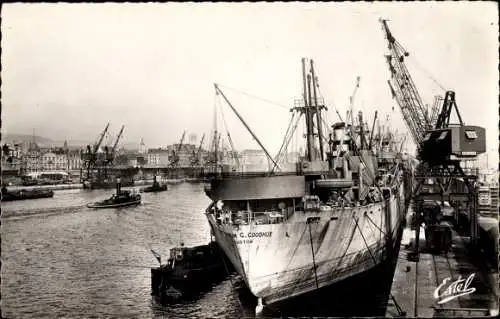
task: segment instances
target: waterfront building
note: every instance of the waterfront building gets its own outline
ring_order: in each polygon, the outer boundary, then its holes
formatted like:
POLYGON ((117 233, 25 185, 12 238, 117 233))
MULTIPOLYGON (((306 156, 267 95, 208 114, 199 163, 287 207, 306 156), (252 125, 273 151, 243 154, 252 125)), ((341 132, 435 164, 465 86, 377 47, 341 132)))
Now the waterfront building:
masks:
POLYGON ((53 171, 68 170, 68 158, 64 149, 60 148, 56 148, 58 149, 53 149, 46 152, 41 156, 41 171, 53 171))
MULTIPOLYGON (((195 154, 197 150, 197 146, 194 144, 182 144, 177 155, 179 160, 177 166, 180 167, 190 167, 192 162, 193 156, 193 154, 195 154)), ((174 152, 175 151, 179 148, 179 144, 178 144, 167 145, 167 149, 170 155, 170 161, 172 161, 173 160, 174 152)))
POLYGON ((241 152, 241 157, 240 163, 242 172, 263 171, 268 171, 270 167, 270 163, 264 151, 262 150, 246 149, 241 152))
POLYGON ((167 149, 159 147, 160 148, 154 148, 148 149, 147 154, 147 162, 148 166, 165 167, 169 165, 170 163, 169 159, 171 155, 171 153, 167 149))
POLYGON ((68 151, 68 158, 69 166, 69 170, 73 171, 80 170, 80 169, 82 166, 82 155, 81 150, 77 149, 73 149, 68 151))
POLYGON ((24 159, 25 173, 34 172, 40 171, 42 169, 41 164, 41 159, 42 149, 38 147, 38 145, 34 143, 32 143, 29 147, 25 155, 24 154, 24 159))
POLYGON ((21 171, 22 167, 22 160, 21 145, 16 143, 17 144, 3 144, 2 149, 1 164, 1 168, 4 176, 6 172, 11 175, 17 175, 21 171))

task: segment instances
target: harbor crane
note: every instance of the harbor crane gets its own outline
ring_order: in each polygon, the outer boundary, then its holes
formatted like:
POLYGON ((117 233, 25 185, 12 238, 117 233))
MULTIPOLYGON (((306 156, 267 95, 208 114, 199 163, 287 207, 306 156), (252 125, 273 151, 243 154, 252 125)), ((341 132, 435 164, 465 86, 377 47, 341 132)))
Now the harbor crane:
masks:
POLYGON ((106 152, 106 163, 108 164, 112 164, 115 158, 116 153, 116 149, 122 135, 124 129, 124 125, 123 124, 111 149, 106 152))
POLYGON ((360 82, 360 76, 357 76, 356 79, 355 88, 354 86, 353 92, 349 98, 349 107, 347 111, 346 120, 347 121, 351 120, 351 125, 354 125, 353 108, 356 95, 357 92, 359 88, 360 82))
POLYGON ((108 122, 104 129, 98 138, 97 142, 93 146, 87 145, 86 151, 82 153, 82 165, 80 173, 80 177, 82 182, 86 181, 91 179, 91 174, 95 167, 99 165, 98 161, 100 160, 98 157, 97 153, 107 132, 110 124, 108 122), (85 171, 85 176, 82 175, 85 171))
POLYGON ((182 147, 186 133, 186 131, 184 131, 182 136, 180 140, 180 142, 175 150, 173 150, 173 154, 171 164, 170 162, 171 167, 177 167, 179 163, 180 157, 179 159, 179 154, 182 148, 182 147))
POLYGON ((192 166, 199 166, 200 164, 200 155, 201 151, 205 136, 205 134, 204 133, 201 139, 200 144, 197 151, 193 151, 191 163, 192 166))
POLYGON ((478 238, 477 213, 477 194, 474 183, 477 176, 466 174, 460 165, 461 161, 473 159, 486 151, 485 138, 485 129, 477 126, 465 125, 460 115, 455 98, 455 92, 447 90, 439 113, 439 98, 435 99, 433 110, 429 113, 424 105, 417 89, 405 64, 405 58, 410 55, 394 37, 387 24, 387 20, 380 19, 387 40, 390 53, 386 58, 391 76, 388 82, 390 91, 400 108, 405 123, 417 147, 417 159, 419 163, 416 169, 415 179, 416 185, 413 190, 414 212, 414 224, 416 242, 413 253, 408 257, 415 261, 419 261, 419 241, 420 227, 423 222, 427 241, 427 247, 447 251, 451 246, 451 234, 451 229, 445 221, 446 217, 440 212, 440 206, 429 204, 439 202, 443 205, 445 201, 449 202, 455 210, 454 218, 456 224, 460 224, 460 218, 467 220, 468 228, 467 233, 470 239, 471 244, 475 244, 478 238), (451 114, 454 109, 460 123, 450 124, 451 114))

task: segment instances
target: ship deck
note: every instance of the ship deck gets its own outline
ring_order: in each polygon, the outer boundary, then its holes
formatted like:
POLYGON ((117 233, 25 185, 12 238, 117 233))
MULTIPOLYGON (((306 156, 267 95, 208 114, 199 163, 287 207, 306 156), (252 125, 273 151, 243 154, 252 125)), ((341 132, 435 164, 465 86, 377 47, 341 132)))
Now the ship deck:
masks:
POLYGON ((403 233, 400 250, 391 289, 391 293, 394 298, 389 300, 386 311, 386 317, 402 317, 401 311, 405 312, 408 317, 454 317, 489 316, 498 314, 498 271, 496 265, 491 265, 482 258, 476 258, 467 252, 467 238, 462 237, 454 232, 452 238, 452 250, 446 255, 436 255, 425 251, 425 235, 422 228, 420 234, 420 245, 421 251, 419 261, 415 262, 407 260, 407 256, 411 248, 407 249, 408 244, 415 244, 415 231, 406 228, 403 233), (438 304, 434 296, 435 289, 447 278, 451 277, 440 291, 444 291, 451 283, 459 278, 467 279, 471 274, 475 274, 468 288, 475 288, 474 292, 460 296, 447 302, 438 304))

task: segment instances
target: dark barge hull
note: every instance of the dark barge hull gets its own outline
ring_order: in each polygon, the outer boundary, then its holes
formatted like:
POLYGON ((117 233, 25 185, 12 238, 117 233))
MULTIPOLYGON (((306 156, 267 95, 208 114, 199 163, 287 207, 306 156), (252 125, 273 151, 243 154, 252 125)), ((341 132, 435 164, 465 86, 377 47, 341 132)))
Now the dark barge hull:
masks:
POLYGON ((216 243, 212 242, 211 244, 194 247, 189 249, 195 252, 200 251, 204 253, 202 259, 198 260, 196 265, 185 265, 179 264, 172 268, 172 267, 165 265, 158 267, 151 268, 151 294, 160 298, 162 302, 167 302, 175 300, 192 298, 212 288, 213 285, 226 278, 233 270, 232 266, 216 243))
POLYGON ((138 205, 141 203, 141 199, 130 202, 114 204, 102 204, 96 203, 88 204, 87 207, 90 208, 97 208, 101 209, 106 208, 114 208, 125 207, 129 206, 138 205))
POLYGON ((14 192, 10 192, 2 193, 2 196, 1 201, 5 202, 9 201, 24 200, 34 199, 45 198, 50 198, 54 196, 54 192, 51 190, 29 190, 31 191, 14 192))
MULTIPOLYGON (((90 190, 97 189, 112 189, 116 187, 116 183, 114 182, 91 182, 87 181, 82 183, 84 189, 92 189, 90 190)), ((122 179, 121 184, 122 187, 131 187, 135 185, 133 180, 131 179, 122 179)))
POLYGON ((142 192, 146 193, 153 192, 158 192, 167 191, 168 189, 167 185, 161 185, 163 186, 156 187, 152 186, 142 189, 142 192))

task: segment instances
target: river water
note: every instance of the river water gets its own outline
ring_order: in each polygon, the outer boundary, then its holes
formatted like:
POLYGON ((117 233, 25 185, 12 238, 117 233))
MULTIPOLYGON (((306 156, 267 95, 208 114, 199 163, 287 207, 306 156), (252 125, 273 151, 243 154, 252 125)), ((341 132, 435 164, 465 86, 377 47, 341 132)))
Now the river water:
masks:
MULTIPOLYGON (((86 208, 86 204, 109 196, 114 190, 70 190, 56 191, 54 198, 2 203, 2 230, 1 309, 3 318, 153 318, 158 317, 181 318, 236 318, 253 316, 254 302, 244 302, 248 291, 233 288, 238 279, 233 276, 217 285, 210 291, 191 301, 175 305, 161 305, 151 295, 151 275, 150 268, 159 265, 150 250, 154 249, 166 258, 169 254, 169 249, 182 241, 187 246, 206 244, 210 238, 209 228, 203 212, 210 200, 204 194, 202 184, 183 183, 169 186, 168 192, 152 193, 143 193, 143 203, 137 207, 97 210, 86 208)), ((390 286, 390 279, 378 284, 367 284, 366 278, 357 279, 360 289, 353 292, 354 298, 347 297, 345 292, 354 287, 337 289, 340 293, 328 293, 325 303, 330 305, 329 311, 312 314, 312 309, 328 309, 303 303, 305 307, 298 309, 296 304, 288 310, 279 310, 268 315, 383 315, 387 293, 372 292, 368 287, 390 286)))

